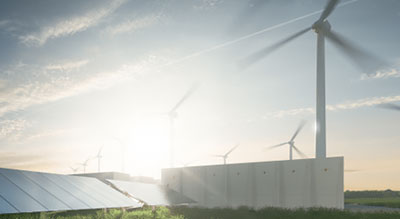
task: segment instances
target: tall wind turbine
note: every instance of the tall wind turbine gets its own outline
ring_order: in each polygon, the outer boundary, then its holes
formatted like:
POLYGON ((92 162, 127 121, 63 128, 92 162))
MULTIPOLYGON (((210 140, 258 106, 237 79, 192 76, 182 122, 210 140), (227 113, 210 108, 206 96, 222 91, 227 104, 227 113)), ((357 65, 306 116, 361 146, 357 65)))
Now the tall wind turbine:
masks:
POLYGON ((238 143, 237 145, 230 149, 228 152, 223 155, 212 155, 216 157, 221 157, 223 160, 225 166, 228 157, 231 152, 236 149, 239 145, 238 143))
POLYGON ((268 147, 271 148, 269 149, 280 147, 285 145, 289 145, 289 159, 292 160, 293 158, 293 149, 301 156, 304 158, 305 157, 307 157, 304 153, 299 150, 294 144, 295 144, 295 141, 294 141, 298 134, 304 126, 305 125, 305 121, 302 121, 299 125, 297 129, 294 134, 288 142, 286 142, 276 145, 268 147))
POLYGON ((241 64, 246 67, 260 60, 282 46, 302 35, 310 30, 314 30, 317 35, 317 40, 316 89, 316 141, 315 139, 316 147, 316 158, 326 158, 326 122, 325 113, 326 109, 325 96, 325 37, 327 38, 345 54, 350 59, 356 63, 364 72, 369 73, 372 69, 375 70, 379 67, 382 67, 385 63, 379 59, 357 47, 337 33, 331 30, 331 26, 327 20, 328 17, 332 12, 340 0, 329 0, 319 19, 310 27, 308 27, 288 37, 249 56, 243 60, 241 64))
POLYGON ((170 124, 170 145, 169 143, 170 151, 170 166, 171 168, 174 167, 174 149, 175 151, 174 144, 174 122, 176 118, 177 120, 178 115, 177 111, 182 105, 193 93, 198 87, 198 83, 194 83, 191 87, 184 95, 175 105, 171 110, 166 113, 166 114, 169 118, 170 124))
POLYGON ((98 160, 98 172, 100 172, 100 169, 101 159, 103 156, 101 154, 103 147, 104 146, 101 146, 97 154, 94 158, 98 160))

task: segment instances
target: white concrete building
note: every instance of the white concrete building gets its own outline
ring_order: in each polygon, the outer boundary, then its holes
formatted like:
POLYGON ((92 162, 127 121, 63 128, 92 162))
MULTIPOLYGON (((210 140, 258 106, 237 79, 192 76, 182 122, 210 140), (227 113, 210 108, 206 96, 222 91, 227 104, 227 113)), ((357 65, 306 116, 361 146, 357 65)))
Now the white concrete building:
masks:
POLYGON ((202 166, 162 169, 162 184, 196 201, 198 205, 205 207, 233 207, 246 206, 256 208, 260 208, 269 206, 286 208, 307 207, 323 207, 344 209, 344 161, 343 157, 333 157, 335 158, 313 159, 303 159, 299 160, 230 164, 224 165, 202 166))

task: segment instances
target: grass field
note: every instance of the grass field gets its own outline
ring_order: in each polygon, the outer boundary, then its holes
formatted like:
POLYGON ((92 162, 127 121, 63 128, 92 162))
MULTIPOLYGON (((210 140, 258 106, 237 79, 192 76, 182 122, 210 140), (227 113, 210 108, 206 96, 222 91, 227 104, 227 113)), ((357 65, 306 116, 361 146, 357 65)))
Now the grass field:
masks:
POLYGON ((394 208, 400 208, 400 198, 396 197, 385 197, 381 198, 349 198, 345 200, 345 203, 348 204, 357 204, 373 206, 380 206, 394 208))
POLYGON ((9 219, 26 219, 30 218, 35 219, 44 219, 48 218, 61 219, 112 219, 116 218, 127 219, 152 219, 156 218, 165 219, 169 218, 172 219, 253 219, 280 219, 284 218, 291 219, 331 219, 335 218, 346 219, 396 219, 400 218, 400 213, 358 213, 346 211, 327 209, 310 209, 306 210, 302 209, 294 210, 288 210, 272 208, 268 208, 256 211, 248 208, 230 209, 209 209, 199 208, 177 207, 170 208, 162 207, 157 207, 154 212, 151 208, 145 208, 127 212, 115 209, 107 211, 100 210, 92 211, 81 211, 69 212, 24 214, 4 215, 0 215, 0 219, 6 218, 9 219))

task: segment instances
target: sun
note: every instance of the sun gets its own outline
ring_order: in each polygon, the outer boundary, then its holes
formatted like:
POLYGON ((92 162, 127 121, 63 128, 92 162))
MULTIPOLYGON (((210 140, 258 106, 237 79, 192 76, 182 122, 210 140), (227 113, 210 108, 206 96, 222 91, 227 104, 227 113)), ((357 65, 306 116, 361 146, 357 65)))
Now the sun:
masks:
POLYGON ((154 118, 144 118, 137 121, 134 125, 132 132, 133 133, 125 150, 125 171, 133 175, 149 176, 159 178, 161 168, 166 166, 168 161, 169 135, 168 121, 166 119, 154 118))

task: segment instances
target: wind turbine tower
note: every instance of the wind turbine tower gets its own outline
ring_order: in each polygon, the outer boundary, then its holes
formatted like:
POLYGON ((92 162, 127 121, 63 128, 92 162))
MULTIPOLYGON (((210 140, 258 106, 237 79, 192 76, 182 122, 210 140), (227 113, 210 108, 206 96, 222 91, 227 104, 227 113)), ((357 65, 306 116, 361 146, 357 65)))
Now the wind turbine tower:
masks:
POLYGON ((79 163, 79 166, 80 164, 83 168, 83 172, 86 173, 86 168, 88 164, 88 162, 90 159, 89 158, 87 159, 82 163, 79 163))
POLYGON ((104 146, 100 147, 100 148, 97 154, 94 158, 98 160, 98 172, 100 172, 101 159, 103 156, 101 154, 103 147, 104 146))

